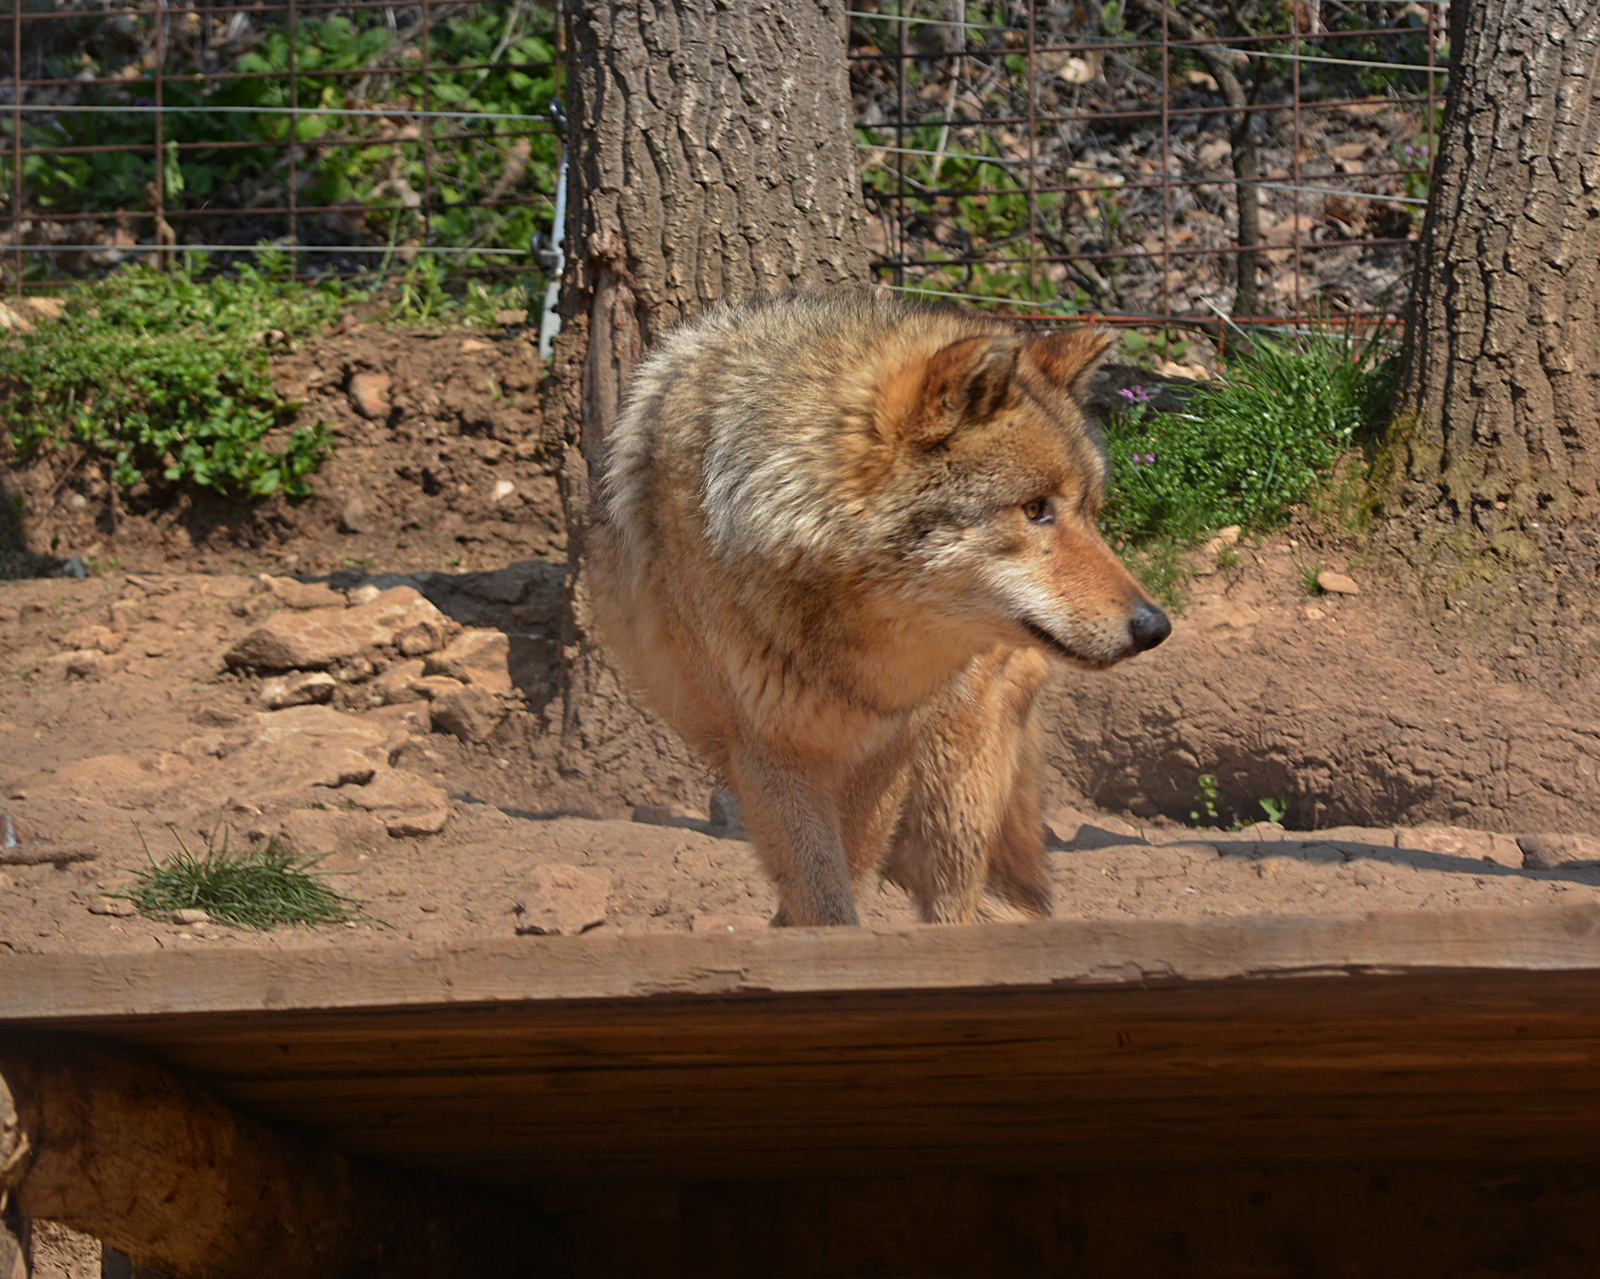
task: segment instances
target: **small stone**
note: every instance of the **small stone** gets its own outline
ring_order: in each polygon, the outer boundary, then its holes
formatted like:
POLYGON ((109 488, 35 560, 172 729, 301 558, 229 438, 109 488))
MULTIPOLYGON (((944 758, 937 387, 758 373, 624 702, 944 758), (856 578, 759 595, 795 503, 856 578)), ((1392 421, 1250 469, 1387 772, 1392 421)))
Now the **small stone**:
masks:
POLYGON ((462 354, 471 354, 488 349, 490 344, 474 339, 466 339, 461 343, 460 350, 462 354))
POLYGON ((566 864, 550 864, 535 868, 514 899, 517 934, 534 934, 576 935, 605 922, 607 902, 611 886, 609 878, 597 872, 566 864))
POLYGON ((377 372, 359 372, 352 376, 349 383, 349 398, 356 411, 369 420, 387 419, 391 409, 388 394, 392 380, 388 374, 377 372))
POLYGON ((388 896, 392 898, 403 898, 408 895, 409 889, 405 883, 401 882, 397 882, 389 885, 386 891, 388 896))
POLYGON ((438 834, 447 823, 450 813, 448 807, 442 807, 431 811, 419 813, 398 813, 386 817, 386 828, 389 836, 397 838, 438 834))
POLYGON ((354 588, 348 595, 348 603, 352 606, 369 604, 378 598, 382 592, 380 588, 370 583, 354 588))
POLYGON ((1361 592, 1358 584, 1351 578, 1346 575, 1324 569, 1317 576, 1317 585, 1322 591, 1332 594, 1357 595, 1361 592))
POLYGON ((125 656, 108 654, 98 649, 82 649, 64 656, 64 674, 69 678, 78 678, 86 680, 99 680, 120 670, 128 664, 125 656))
POLYGON ((211 917, 206 910, 195 908, 186 908, 173 911, 169 917, 171 922, 178 925, 189 925, 206 924, 211 922, 211 917))
POLYGON ((426 659, 425 670, 429 675, 443 675, 502 696, 510 695, 512 688, 508 665, 509 639, 503 631, 484 628, 467 628, 444 649, 426 659))
POLYGON ((443 643, 448 628, 443 618, 436 620, 426 620, 397 633, 395 643, 400 653, 408 657, 415 657, 435 652, 443 643))
POLYGON ((365 502, 360 494, 350 496, 344 504, 339 521, 339 531, 346 534, 363 534, 371 531, 372 523, 365 502))
POLYGON ((96 896, 88 900, 88 909, 92 914, 124 918, 133 916, 138 912, 133 902, 124 898, 96 896))
POLYGON ((495 320, 497 324, 505 326, 517 326, 527 323, 528 313, 527 309, 514 309, 508 308, 495 311, 495 320))
POLYGON ((64 637, 65 646, 74 650, 96 650, 108 654, 114 654, 122 648, 126 638, 120 633, 100 625, 72 629, 64 637))
POLYGON ((326 702, 330 700, 338 683, 326 672, 294 673, 263 682, 260 695, 262 702, 270 709, 276 710, 294 706, 326 702))
POLYGON ((476 685, 469 685, 433 699, 430 710, 434 730, 449 733, 464 741, 479 742, 486 740, 505 718, 506 710, 494 694, 476 685))
POLYGON ((491 491, 491 501, 495 504, 499 504, 514 494, 516 490, 515 484, 511 481, 503 479, 495 483, 491 491))
POLYGON ((1302 610, 1302 615, 1305 620, 1310 621, 1319 621, 1324 619, 1327 615, 1325 611, 1313 605, 1306 605, 1302 610))

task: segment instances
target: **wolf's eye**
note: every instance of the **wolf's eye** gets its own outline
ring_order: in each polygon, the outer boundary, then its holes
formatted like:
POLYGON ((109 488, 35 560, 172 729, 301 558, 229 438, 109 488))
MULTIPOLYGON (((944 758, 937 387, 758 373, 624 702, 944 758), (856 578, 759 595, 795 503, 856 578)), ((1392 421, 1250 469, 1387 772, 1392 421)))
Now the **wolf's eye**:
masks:
POLYGON ((1024 504, 1021 509, 1026 518, 1031 522, 1044 524, 1052 522, 1053 514, 1049 500, 1045 498, 1038 498, 1024 504))

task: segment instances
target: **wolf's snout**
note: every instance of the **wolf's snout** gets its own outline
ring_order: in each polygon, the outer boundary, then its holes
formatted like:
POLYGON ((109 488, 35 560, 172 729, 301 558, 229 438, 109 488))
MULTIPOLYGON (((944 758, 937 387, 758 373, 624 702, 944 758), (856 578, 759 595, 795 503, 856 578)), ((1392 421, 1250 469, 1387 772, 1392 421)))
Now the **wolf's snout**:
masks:
POLYGON ((1136 606, 1129 620, 1129 631, 1137 651, 1146 651, 1159 645, 1171 634, 1171 623, 1165 612, 1153 604, 1146 601, 1136 606))

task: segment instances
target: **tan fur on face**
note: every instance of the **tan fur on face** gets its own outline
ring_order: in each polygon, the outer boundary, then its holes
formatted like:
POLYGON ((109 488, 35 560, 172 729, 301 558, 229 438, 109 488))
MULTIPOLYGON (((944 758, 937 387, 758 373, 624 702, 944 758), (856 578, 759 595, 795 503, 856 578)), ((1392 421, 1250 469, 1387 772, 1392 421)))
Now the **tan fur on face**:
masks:
POLYGON ((609 448, 593 533, 595 614, 611 654, 642 694, 734 786, 781 901, 780 923, 854 923, 852 884, 884 864, 916 894, 928 919, 972 919, 985 890, 1021 909, 1042 914, 1049 903, 1038 830, 1034 696, 1045 675, 1044 650, 1087 666, 1105 666, 1136 652, 1129 618, 1149 602, 1094 529, 1106 469, 1077 402, 1107 340, 1085 332, 1035 339, 998 320, 906 305, 873 293, 788 297, 714 313, 671 334, 639 367, 609 448))

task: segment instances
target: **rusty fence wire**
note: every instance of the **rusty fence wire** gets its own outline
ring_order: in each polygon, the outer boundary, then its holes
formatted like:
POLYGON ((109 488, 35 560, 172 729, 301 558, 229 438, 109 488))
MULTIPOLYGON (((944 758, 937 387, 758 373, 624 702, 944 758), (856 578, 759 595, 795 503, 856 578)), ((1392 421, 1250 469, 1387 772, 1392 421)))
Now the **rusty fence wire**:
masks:
POLYGON ((0 223, 0 257, 10 288, 42 287, 142 258, 164 261, 177 251, 208 254, 214 267, 274 249, 299 273, 349 275, 433 258, 465 271, 530 271, 529 237, 550 227, 559 140, 547 108, 559 97, 559 32, 550 9, 522 0, 474 4, 293 0, 259 3, 163 0, 125 6, 100 0, 11 0, 9 57, 0 61, 0 113, 10 133, 0 159, 5 217, 0 223))
POLYGON ((874 216, 874 270, 881 283, 910 292, 996 305, 1040 320, 1089 317, 1129 326, 1177 326, 1225 340, 1228 324, 1389 323, 1398 314, 1427 196, 1447 55, 1445 5, 1402 0, 1243 2, 979 3, 975 0, 858 0, 851 13, 850 63, 865 191, 874 216))

